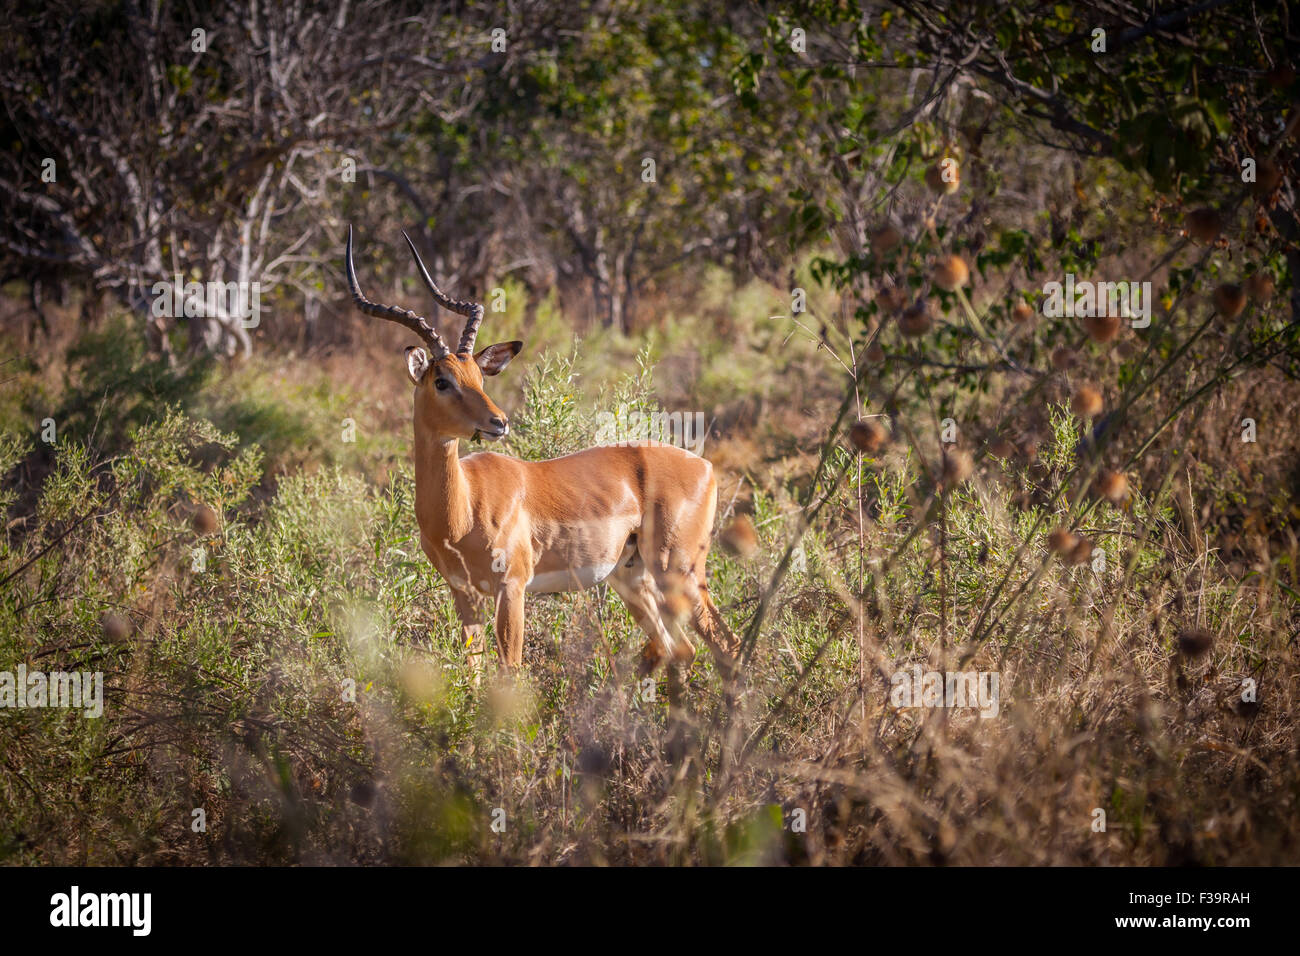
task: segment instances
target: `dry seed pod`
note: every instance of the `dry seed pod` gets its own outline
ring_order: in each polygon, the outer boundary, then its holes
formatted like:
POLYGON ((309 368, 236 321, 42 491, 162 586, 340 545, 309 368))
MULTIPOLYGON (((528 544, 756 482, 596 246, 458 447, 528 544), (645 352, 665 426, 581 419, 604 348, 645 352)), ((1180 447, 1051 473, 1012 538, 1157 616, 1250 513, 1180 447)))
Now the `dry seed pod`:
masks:
POLYGON ((1035 312, 1027 303, 1021 302, 1015 305, 1011 311, 1011 318, 1014 323, 1023 325, 1032 322, 1036 316, 1035 312))
POLYGON ((1068 560, 1070 564, 1079 565, 1087 563, 1091 558, 1094 546, 1091 540, 1079 534, 1068 555, 1068 560))
POLYGON ((885 353, 883 347, 878 340, 870 344, 866 349, 864 353, 865 359, 870 363, 877 364, 883 361, 885 357, 885 353))
POLYGON ((214 510, 206 504, 199 504, 194 510, 191 520, 193 531, 200 536, 210 534, 217 530, 218 524, 217 516, 214 510))
POLYGON ((989 442, 989 453, 995 457, 1002 459, 1008 459, 1014 456, 1017 450, 1014 444, 1004 437, 998 437, 989 442))
POLYGON ((906 305, 906 292, 900 287, 896 285, 888 285, 883 287, 877 292, 876 300, 885 311, 894 312, 906 305))
POLYGON ((1213 301, 1216 309, 1225 319, 1233 320, 1239 317, 1244 310, 1247 301, 1246 294, 1241 286, 1233 283, 1225 283, 1220 285, 1214 290, 1213 301))
POLYGON ((974 466, 973 458, 969 452, 961 449, 945 450, 942 463, 942 474, 945 485, 951 487, 964 481, 972 474, 974 466))
POLYGON ((897 247, 902 241, 902 236, 899 230, 891 223, 886 223, 872 231, 870 239, 873 251, 878 255, 886 253, 897 247))
POLYGON ((1177 635, 1177 643, 1179 652, 1186 658, 1193 659, 1203 656, 1212 649, 1214 638, 1211 632, 1203 628, 1190 628, 1182 631, 1177 635))
POLYGON ((850 442, 858 451, 868 454, 873 454, 885 445, 889 436, 887 429, 875 419, 868 419, 853 423, 849 431, 850 442))
POLYGON ((925 174, 925 182, 932 192, 942 195, 949 195, 954 193, 960 188, 960 167, 955 159, 945 158, 928 167, 925 174))
POLYGON ((899 328, 903 335, 909 337, 920 337, 930 330, 932 323, 928 310, 924 301, 918 301, 903 312, 899 318, 899 328))
POLYGON ((1121 472, 1110 470, 1105 470, 1098 475, 1094 487, 1098 496, 1114 504, 1121 504, 1127 498, 1129 485, 1127 477, 1121 472))
POLYGON ((1070 554, 1078 544, 1079 536, 1064 528, 1057 528, 1048 535, 1048 547, 1054 553, 1065 556, 1070 554))
POLYGON ((1106 343, 1115 339, 1120 331, 1121 319, 1120 315, 1097 315, 1093 316, 1083 316, 1082 323, 1089 336, 1097 343, 1106 343))
POLYGON ((349 799, 356 805, 367 808, 373 805, 376 795, 376 786, 370 781, 362 780, 352 785, 349 791, 349 799))
POLYGON ((758 537, 751 519, 746 515, 737 515, 720 536, 720 541, 726 550, 743 558, 753 557, 758 548, 758 537))
POLYGON ((1251 186, 1252 194, 1258 198, 1264 198, 1270 195, 1280 184, 1283 178, 1282 168, 1274 161, 1266 157, 1259 159, 1256 170, 1256 180, 1251 186))
POLYGON ((1054 369, 1061 371, 1065 371, 1075 368, 1078 364, 1079 359, 1077 353, 1070 349, 1065 347, 1060 347, 1053 351, 1051 358, 1051 363, 1054 369))
POLYGON ((1237 716, 1245 720, 1250 720, 1256 717, 1259 712, 1260 706, 1258 700, 1244 700, 1237 698, 1234 703, 1233 708, 1237 716))
POLYGON ((103 636, 107 641, 116 642, 125 640, 131 635, 133 628, 130 618, 117 612, 108 612, 101 617, 101 628, 103 636))
POLYGON ((1270 301, 1275 291, 1275 284, 1271 275, 1265 272, 1255 272, 1246 279, 1245 286, 1246 291, 1252 300, 1262 304, 1270 301))
POLYGON ((1205 244, 1214 241, 1222 230, 1223 224, 1220 214, 1215 210, 1209 207, 1202 207, 1188 212, 1185 221, 1185 228, 1188 235, 1195 241, 1205 244))
POLYGON ((947 291, 953 291, 967 284, 969 280, 969 268, 960 256, 950 255, 941 259, 936 265, 933 271, 932 278, 934 284, 947 291))
POLYGON ((1103 408, 1103 398, 1101 392, 1091 385, 1080 385, 1072 395, 1071 406, 1074 414, 1081 418, 1092 418, 1097 416, 1103 408))

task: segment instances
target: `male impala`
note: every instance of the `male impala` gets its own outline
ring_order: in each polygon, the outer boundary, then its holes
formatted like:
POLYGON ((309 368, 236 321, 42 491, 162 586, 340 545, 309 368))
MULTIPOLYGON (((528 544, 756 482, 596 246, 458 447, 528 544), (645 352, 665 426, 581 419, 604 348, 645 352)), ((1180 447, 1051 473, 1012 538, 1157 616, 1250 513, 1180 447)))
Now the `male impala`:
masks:
POLYGON ((395 321, 416 333, 428 348, 406 348, 407 371, 414 384, 416 510, 423 551, 451 588, 476 678, 483 651, 483 627, 477 612, 480 594, 496 600, 495 634, 501 666, 512 670, 522 662, 526 593, 578 590, 605 581, 615 589, 649 638, 641 654, 641 673, 651 673, 664 659, 670 661, 670 676, 696 654, 680 623, 685 617, 710 647, 724 676, 732 675, 739 644, 708 595, 705 567, 716 506, 716 484, 710 463, 674 446, 642 442, 636 447, 600 446, 549 461, 529 462, 486 451, 459 458, 460 439, 501 440, 509 431, 506 415, 483 391, 485 375, 497 375, 523 347, 519 341, 488 346, 474 355, 473 346, 484 311, 480 304, 450 299, 434 283, 409 237, 405 237, 422 278, 437 305, 467 318, 454 353, 426 319, 408 310, 372 303, 359 291, 348 228, 346 269, 351 297, 364 314, 395 321))

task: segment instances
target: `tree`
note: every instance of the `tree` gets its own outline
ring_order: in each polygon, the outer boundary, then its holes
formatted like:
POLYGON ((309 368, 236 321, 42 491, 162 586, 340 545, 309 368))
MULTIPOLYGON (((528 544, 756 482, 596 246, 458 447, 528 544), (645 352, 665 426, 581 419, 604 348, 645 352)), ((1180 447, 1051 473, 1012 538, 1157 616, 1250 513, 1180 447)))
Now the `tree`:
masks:
MULTIPOLYGON (((99 6, 57 3, 19 12, 0 44, 0 53, 11 66, 0 86, 6 118, 0 133, 11 146, 0 165, 4 221, 0 241, 9 274, 36 266, 113 292, 128 307, 146 318, 155 346, 166 353, 176 314, 158 287, 174 278, 270 289, 283 300, 289 289, 308 295, 321 286, 322 260, 332 267, 340 226, 334 214, 362 147, 402 128, 417 102, 439 102, 456 90, 458 76, 488 61, 488 33, 472 22, 449 22, 445 8, 412 3, 401 17, 389 6, 340 4, 333 11, 271 4, 253 7, 99 6)), ((229 353, 251 347, 245 321, 223 301, 184 294, 191 346, 229 353)))

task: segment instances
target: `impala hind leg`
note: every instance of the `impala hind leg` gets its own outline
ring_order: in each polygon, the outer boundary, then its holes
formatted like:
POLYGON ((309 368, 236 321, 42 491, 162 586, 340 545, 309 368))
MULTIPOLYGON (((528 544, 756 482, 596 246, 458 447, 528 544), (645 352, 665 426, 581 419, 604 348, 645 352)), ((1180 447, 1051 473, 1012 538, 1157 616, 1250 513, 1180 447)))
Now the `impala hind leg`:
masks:
POLYGON ((731 629, 710 597, 706 583, 702 581, 697 586, 697 600, 691 612, 691 624, 709 647, 723 680, 729 682, 736 676, 739 658, 740 639, 731 629))
POLYGON ((721 676, 728 681, 735 675, 740 642, 711 600, 707 584, 706 565, 715 503, 711 497, 702 502, 697 511, 686 513, 673 522, 660 518, 650 533, 650 558, 657 589, 664 596, 665 616, 673 622, 689 620, 693 628, 709 647, 721 676))
POLYGON ((636 554, 621 566, 607 580, 624 601, 638 626, 646 633, 648 639, 641 652, 638 673, 643 677, 650 675, 666 660, 669 664, 669 701, 674 703, 679 699, 681 686, 680 668, 694 657, 694 647, 671 619, 666 621, 661 606, 661 596, 644 564, 636 554))

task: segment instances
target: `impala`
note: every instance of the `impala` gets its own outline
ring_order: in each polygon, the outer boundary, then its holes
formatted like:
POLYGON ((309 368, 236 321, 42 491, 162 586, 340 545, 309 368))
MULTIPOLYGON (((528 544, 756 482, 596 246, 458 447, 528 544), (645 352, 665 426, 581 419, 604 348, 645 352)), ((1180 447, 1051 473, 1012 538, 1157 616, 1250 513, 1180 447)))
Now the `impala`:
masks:
POLYGON ((403 324, 425 343, 405 350, 407 371, 414 386, 415 503, 423 551, 451 588, 475 681, 484 650, 479 608, 484 598, 495 602, 495 636, 500 665, 510 672, 522 663, 526 594, 580 590, 605 581, 617 592, 648 637, 639 661, 642 676, 668 661, 672 691, 679 671, 696 653, 682 625, 686 619, 709 646, 724 678, 734 674, 738 641, 709 597, 705 568, 716 507, 716 484, 709 461, 665 443, 636 442, 636 446, 599 446, 556 459, 533 463, 486 451, 459 457, 461 439, 503 440, 509 432, 508 418, 484 391, 484 377, 499 374, 523 347, 520 341, 490 345, 475 354, 473 349, 484 312, 482 305, 448 298, 433 281, 409 237, 404 234, 421 277, 437 305, 467 318, 454 352, 425 318, 405 309, 371 303, 359 290, 348 228, 345 267, 351 296, 361 313, 403 324))

